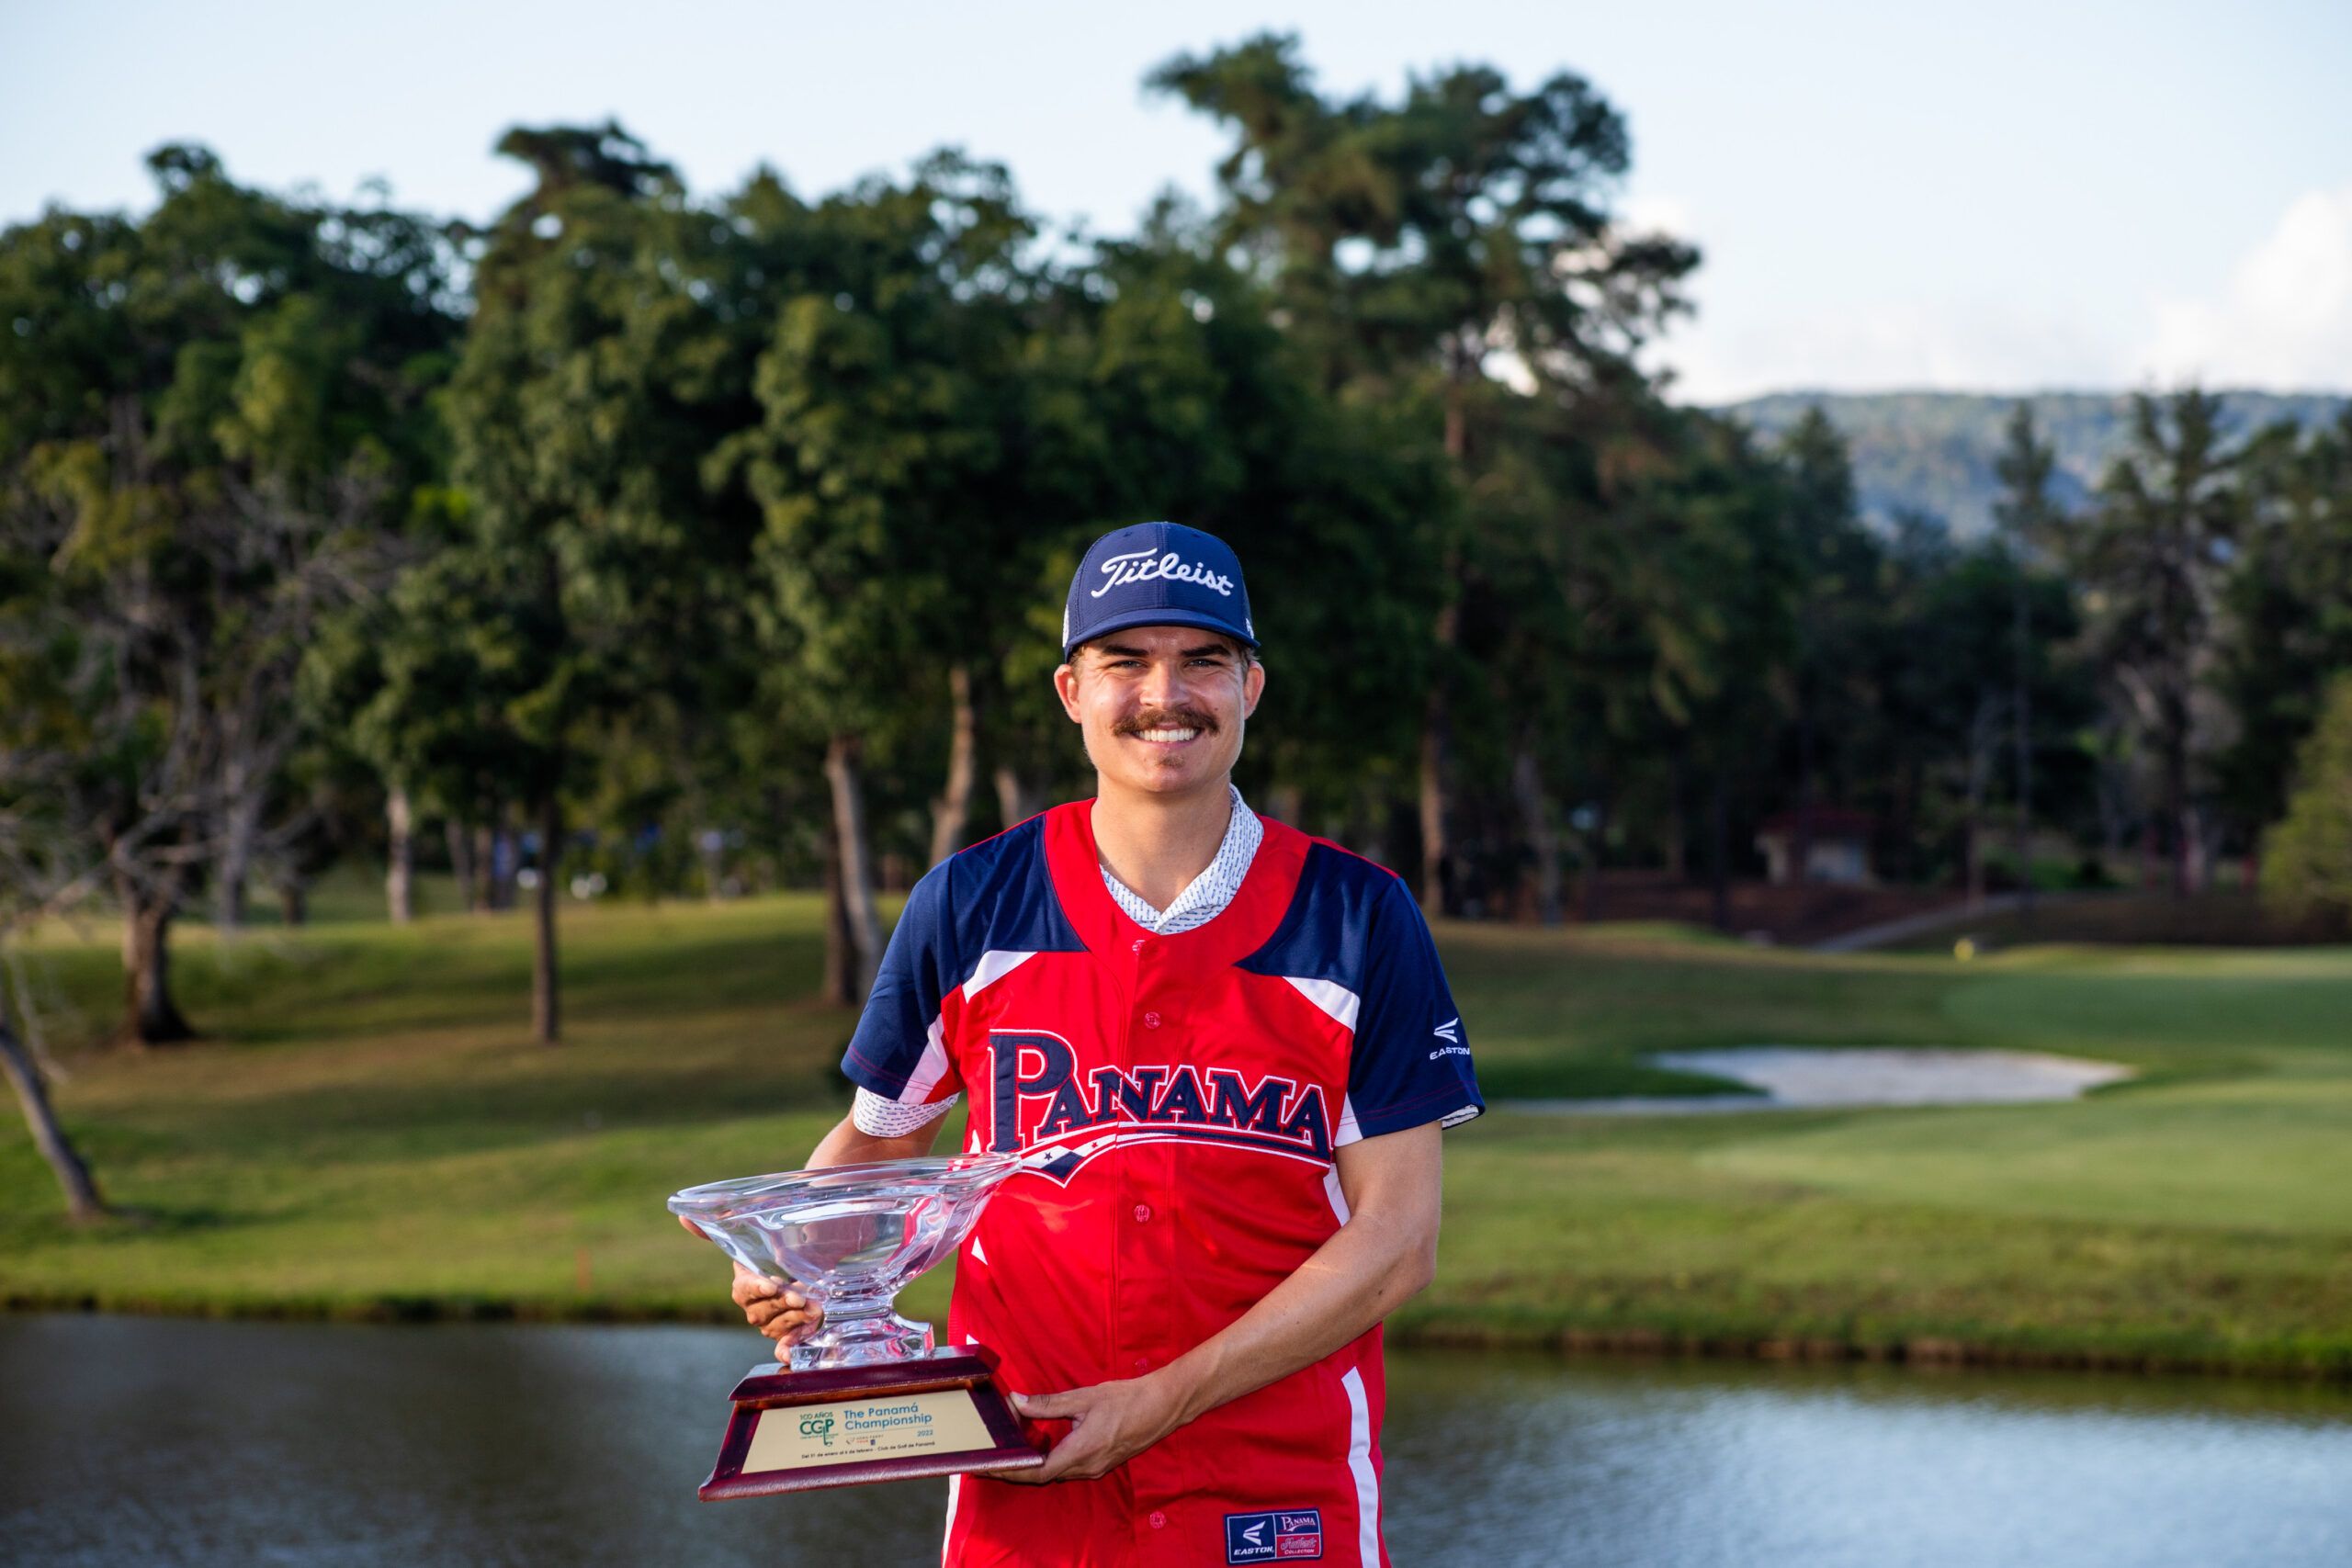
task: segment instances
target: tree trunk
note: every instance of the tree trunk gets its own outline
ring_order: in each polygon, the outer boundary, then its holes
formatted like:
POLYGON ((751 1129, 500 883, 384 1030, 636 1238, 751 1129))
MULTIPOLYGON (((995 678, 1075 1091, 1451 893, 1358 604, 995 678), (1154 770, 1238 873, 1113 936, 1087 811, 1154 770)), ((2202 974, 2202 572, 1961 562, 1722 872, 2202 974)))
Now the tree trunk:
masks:
POLYGON ((1432 919, 1447 912, 1450 801, 1447 793, 1446 757, 1450 716, 1445 685, 1449 658, 1458 637, 1458 606, 1454 599, 1453 579, 1459 568, 1450 554, 1446 566, 1446 601, 1432 627, 1436 656, 1425 707, 1419 761, 1419 811, 1421 838, 1422 883, 1419 897, 1424 914, 1432 919))
MULTIPOLYGON (((1447 547, 1441 566, 1442 601, 1432 629, 1434 656, 1420 740, 1418 780, 1422 865, 1421 907, 1431 919, 1446 912, 1450 807, 1446 773, 1450 715, 1446 684, 1452 653, 1458 640, 1460 581, 1463 565, 1458 546, 1447 547)), ((1443 417, 1443 448, 1456 480, 1466 490, 1467 433, 1466 384, 1478 371, 1476 360, 1458 341, 1449 344, 1443 417)))
POLYGON ((706 900, 712 904, 723 902, 730 896, 727 883, 726 862, 727 839, 724 830, 715 828, 703 828, 696 832, 695 844, 706 882, 706 900))
POLYGON ((1448 812, 1443 778, 1443 747, 1440 733, 1445 721, 1445 704, 1442 694, 1433 686, 1426 706, 1419 761, 1419 812, 1421 840, 1421 879, 1420 900, 1425 915, 1433 919, 1446 912, 1445 873, 1448 851, 1445 827, 1448 812))
POLYGON ((458 888, 464 909, 469 914, 478 912, 481 907, 476 878, 472 830, 459 819, 451 817, 445 824, 445 833, 453 877, 458 888))
POLYGON ((503 907, 499 895, 500 877, 498 864, 500 851, 500 837, 496 823, 498 807, 493 804, 492 821, 475 826, 473 863, 477 883, 476 905, 483 912, 495 912, 503 907))
POLYGON ((87 1168, 56 1120, 39 1070, 22 1047, 5 1013, 0 1013, 0 1067, 10 1082, 36 1145, 63 1190, 69 1215, 75 1224, 86 1224, 105 1217, 106 1208, 87 1168))
POLYGON ((248 886, 263 802, 258 792, 238 789, 232 781, 230 802, 221 816, 220 849, 214 870, 214 925, 220 938, 226 940, 241 930, 245 921, 248 886))
POLYGON ((307 925, 307 886, 299 877, 290 875, 278 884, 282 924, 290 929, 307 925))
POLYGON ((1532 859, 1534 886, 1534 910, 1537 919, 1544 926, 1560 925, 1563 914, 1559 840, 1541 781, 1539 767, 1532 748, 1522 746, 1514 761, 1513 788, 1532 859))
POLYGON ((533 981, 533 1031, 535 1039, 545 1045, 560 1043, 560 1026, 557 963, 557 887, 562 829, 560 798, 551 787, 539 805, 540 863, 535 902, 536 922, 533 981))
POLYGON ((841 902, 854 963, 853 1003, 864 1002, 880 964, 882 940, 875 898, 872 858, 867 836, 859 766, 862 741, 855 735, 835 734, 829 742, 824 765, 831 796, 834 835, 838 844, 841 902))
POLYGON ((2035 896, 2031 855, 2031 814, 2032 746, 2029 684, 2030 644, 2030 610, 2022 550, 2015 564, 2014 601, 2012 707, 2016 802, 2014 852, 2018 862, 2021 914, 2028 923, 2033 919, 2035 896))
POLYGON ((823 883, 825 905, 822 998, 829 1006, 854 1006, 858 1000, 854 940, 852 934, 843 895, 838 837, 829 822, 823 837, 823 883))
POLYGON ((195 1037, 195 1032, 176 1008, 170 993, 168 929, 175 913, 175 897, 169 892, 151 893, 123 880, 118 882, 125 915, 126 1038, 142 1047, 181 1043, 195 1037))
POLYGON ((490 903, 493 909, 509 910, 515 907, 518 890, 521 856, 521 834, 505 818, 510 814, 503 807, 501 819, 492 835, 490 854, 488 858, 490 903))
POLYGON ((944 791, 933 806, 933 829, 929 864, 938 864, 964 846, 976 777, 977 718, 970 670, 959 663, 949 670, 952 719, 950 753, 944 791))
POLYGON ((2186 694, 2168 691, 2163 703, 2164 732, 2162 739, 2165 800, 2165 813, 2169 832, 2169 887, 2174 898, 2185 898, 2190 891, 2189 855, 2191 828, 2188 792, 2188 740, 2189 720, 2186 694))
POLYGON ((413 919, 413 822, 411 799, 403 787, 396 784, 388 790, 386 805, 389 848, 386 887, 389 920, 394 924, 408 924, 413 919))
POLYGON ((1994 697, 1988 691, 1981 694, 1976 715, 1971 725, 1963 813, 1964 878, 1966 907, 1972 910, 1981 908, 1984 898, 1985 880, 1984 861, 1983 803, 1996 764, 1998 724, 1994 697))
POLYGON ((1029 793, 1016 770, 1009 764, 1000 763, 993 769, 993 781, 1002 827, 1009 829, 1036 815, 1037 809, 1034 796, 1029 793))

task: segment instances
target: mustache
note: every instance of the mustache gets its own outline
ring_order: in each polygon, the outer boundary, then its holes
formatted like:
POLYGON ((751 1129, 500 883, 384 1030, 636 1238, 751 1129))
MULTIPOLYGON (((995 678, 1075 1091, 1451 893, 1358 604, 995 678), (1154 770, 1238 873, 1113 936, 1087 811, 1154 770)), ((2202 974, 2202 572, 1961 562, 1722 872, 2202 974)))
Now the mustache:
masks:
POLYGON ((1157 728, 1193 728, 1204 733, 1214 733, 1220 728, 1214 716, 1200 709, 1191 707, 1149 708, 1119 721, 1112 728, 1114 734, 1126 735, 1157 728))

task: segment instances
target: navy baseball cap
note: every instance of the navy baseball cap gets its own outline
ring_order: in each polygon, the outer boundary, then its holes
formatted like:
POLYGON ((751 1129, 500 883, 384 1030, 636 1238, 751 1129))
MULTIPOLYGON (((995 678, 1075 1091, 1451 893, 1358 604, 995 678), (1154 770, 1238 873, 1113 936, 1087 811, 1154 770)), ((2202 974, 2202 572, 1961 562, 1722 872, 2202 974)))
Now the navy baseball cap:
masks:
POLYGON ((1231 637, 1254 649, 1257 645, 1238 558, 1223 541, 1205 532, 1163 521, 1131 525, 1102 536, 1089 547, 1075 573, 1067 601, 1062 631, 1064 659, 1079 645, 1114 631, 1142 626, 1167 625, 1196 627, 1231 637))

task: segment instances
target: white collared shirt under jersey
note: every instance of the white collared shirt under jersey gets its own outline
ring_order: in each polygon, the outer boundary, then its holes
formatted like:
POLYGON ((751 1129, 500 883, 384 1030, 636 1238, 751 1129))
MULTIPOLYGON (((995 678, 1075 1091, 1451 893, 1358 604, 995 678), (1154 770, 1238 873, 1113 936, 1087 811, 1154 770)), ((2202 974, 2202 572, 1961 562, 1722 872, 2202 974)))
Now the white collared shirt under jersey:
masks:
MULTIPOLYGON (((1232 817, 1212 863, 1183 888, 1164 911, 1154 907, 1115 877, 1106 864, 1101 868, 1105 888, 1131 919, 1158 935, 1175 935, 1204 925, 1230 906, 1263 839, 1263 825, 1248 808, 1238 786, 1228 785, 1232 817)), ((871 1136, 901 1136, 933 1123, 954 1105, 958 1095, 931 1104, 901 1104, 860 1088, 854 1098, 853 1121, 858 1130, 871 1136)))

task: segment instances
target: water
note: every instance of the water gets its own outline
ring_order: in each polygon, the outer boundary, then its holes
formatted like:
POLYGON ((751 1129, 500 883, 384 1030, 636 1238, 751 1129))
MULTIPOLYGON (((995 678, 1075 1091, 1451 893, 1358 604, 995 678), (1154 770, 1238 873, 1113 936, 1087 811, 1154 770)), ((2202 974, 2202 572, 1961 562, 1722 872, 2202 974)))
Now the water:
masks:
MULTIPOLYGON (((1386 1491, 1389 1543, 1397 1564, 1590 1565, 1612 1568, 2336 1568, 2352 1562, 2352 1390, 2206 1381, 1396 1354, 1393 1358, 1386 1491)), ((483 1325, 390 1327, 57 1316, 0 1318, 0 1558, 24 1564, 730 1564, 777 1558, 871 1566, 935 1562, 944 1492, 935 1481, 714 1505, 695 1500, 725 1418, 724 1391, 758 1358, 762 1343, 742 1328, 483 1325)))

